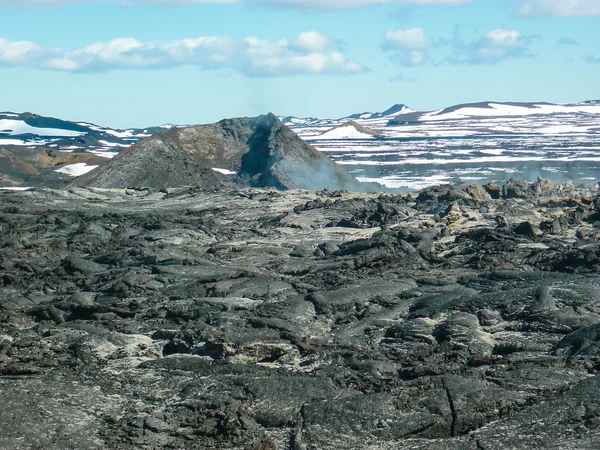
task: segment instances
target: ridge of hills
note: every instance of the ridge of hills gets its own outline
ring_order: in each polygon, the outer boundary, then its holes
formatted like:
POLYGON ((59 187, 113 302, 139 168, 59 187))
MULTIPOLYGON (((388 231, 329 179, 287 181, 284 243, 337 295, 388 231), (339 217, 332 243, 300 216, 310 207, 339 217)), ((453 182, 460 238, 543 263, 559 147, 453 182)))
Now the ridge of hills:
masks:
MULTIPOLYGON (((573 133, 584 134, 591 140, 599 131, 600 104, 596 100, 569 104, 484 102, 458 105, 436 111, 420 112, 411 109, 402 104, 397 104, 383 112, 353 114, 340 119, 296 118, 291 116, 278 118, 303 140, 342 164, 347 162, 340 149, 369 147, 375 150, 390 140, 394 146, 397 140, 432 138, 438 139, 456 136, 490 136, 494 135, 525 136, 529 139, 539 139, 539 145, 544 148, 544 143, 573 133)), ((0 186, 9 187, 43 186, 58 187, 70 183, 72 179, 107 163, 126 149, 146 138, 182 128, 172 125, 139 129, 134 128, 121 130, 103 127, 86 122, 73 122, 27 113, 0 112, 0 148, 4 148, 4 158, 0 158, 0 186), (51 156, 51 161, 46 161, 44 156, 51 156), (90 153, 99 157, 91 159, 90 153), (13 155, 9 159, 6 152, 13 155)), ((240 180, 228 172, 239 172, 239 168, 217 167, 226 172, 209 171, 204 175, 202 184, 211 185, 240 180)), ((363 180, 374 180, 378 177, 361 175, 363 180)))
MULTIPOLYGON (((96 153, 101 156, 112 157, 126 148, 147 137, 180 127, 173 125, 152 126, 145 128, 116 129, 97 125, 87 122, 75 122, 29 113, 0 112, 0 146, 34 148, 49 148, 62 151, 96 153)), ((292 129, 319 128, 320 134, 330 128, 353 120, 361 126, 382 131, 389 127, 412 123, 444 121, 465 118, 483 119, 493 117, 549 115, 569 113, 600 114, 600 104, 598 100, 589 100, 578 103, 556 104, 544 102, 485 102, 461 104, 434 111, 418 111, 399 103, 384 111, 357 113, 336 119, 328 119, 312 117, 279 116, 280 120, 292 129)))

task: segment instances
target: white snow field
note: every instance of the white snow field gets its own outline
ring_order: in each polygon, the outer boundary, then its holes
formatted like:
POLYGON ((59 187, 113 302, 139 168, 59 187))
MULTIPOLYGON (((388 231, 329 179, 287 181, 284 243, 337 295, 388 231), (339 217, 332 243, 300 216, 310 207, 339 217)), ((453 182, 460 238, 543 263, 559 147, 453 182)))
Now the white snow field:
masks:
POLYGON ((74 137, 82 135, 86 133, 61 129, 51 128, 40 128, 31 126, 21 120, 7 119, 0 119, 0 135, 4 135, 5 133, 10 136, 14 136, 26 134, 33 134, 41 136, 56 137, 74 137))

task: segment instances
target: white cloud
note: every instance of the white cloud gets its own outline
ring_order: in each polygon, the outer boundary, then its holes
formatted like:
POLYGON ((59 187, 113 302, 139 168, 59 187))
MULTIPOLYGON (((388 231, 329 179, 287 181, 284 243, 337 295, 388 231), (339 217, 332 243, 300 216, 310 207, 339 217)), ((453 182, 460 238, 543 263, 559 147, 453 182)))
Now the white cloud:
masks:
POLYGON ((390 52, 390 59, 399 64, 410 67, 418 66, 424 64, 429 58, 429 54, 428 49, 434 46, 434 42, 426 37, 423 29, 419 28, 414 28, 405 30, 391 30, 386 33, 384 42, 382 46, 384 50, 390 52))
POLYGON ((267 41, 252 37, 241 40, 236 40, 230 37, 214 37, 208 36, 165 42, 144 42, 131 38, 120 38, 105 42, 97 43, 75 50, 48 49, 28 41, 10 41, 0 38, 0 65, 11 67, 31 67, 50 70, 73 72, 93 72, 120 69, 166 68, 187 65, 193 65, 206 69, 226 68, 236 70, 248 76, 261 77, 272 77, 290 75, 335 74, 345 75, 364 72, 366 68, 360 64, 347 60, 345 56, 338 51, 329 50, 335 41, 316 32, 306 32, 291 41, 285 39, 274 42, 267 41))
POLYGON ((321 34, 320 32, 313 31, 301 33, 292 43, 293 47, 298 49, 317 52, 324 51, 328 49, 334 45, 334 41, 330 38, 321 34))
POLYGON ((364 72, 365 68, 361 65, 347 60, 342 54, 336 51, 328 53, 318 51, 318 49, 324 50, 322 38, 316 38, 316 34, 308 33, 303 33, 290 45, 286 39, 275 43, 254 38, 246 38, 243 52, 245 61, 244 72, 252 76, 270 76, 304 74, 352 74, 364 72), (304 44, 304 48, 298 47, 299 42, 304 44))
POLYGON ((529 50, 529 46, 533 37, 522 35, 519 31, 512 29, 496 29, 488 32, 478 40, 466 42, 455 36, 454 40, 452 44, 453 55, 446 60, 454 64, 494 64, 504 60, 532 56, 529 50))
POLYGON ((350 9, 388 4, 407 4, 431 6, 455 6, 470 3, 475 0, 0 0, 0 9, 55 8, 78 4, 114 4, 122 6, 140 6, 144 5, 161 6, 182 6, 206 3, 224 4, 249 3, 302 8, 309 9, 350 9))
POLYGON ((28 62, 45 56, 48 52, 33 42, 25 41, 9 41, 0 37, 0 62, 9 65, 28 65, 28 62))
POLYGON ((513 47, 522 45, 522 38, 521 34, 517 30, 505 29, 495 29, 485 34, 485 40, 490 46, 499 47, 513 47))
POLYGON ((520 12, 521 15, 530 16, 555 16, 562 17, 585 16, 600 16, 600 0, 524 0, 520 12))
POLYGON ((424 30, 420 28, 411 28, 413 29, 404 30, 388 31, 385 36, 386 44, 389 48, 396 48, 416 50, 422 50, 432 46, 433 45, 433 41, 425 37, 424 30))

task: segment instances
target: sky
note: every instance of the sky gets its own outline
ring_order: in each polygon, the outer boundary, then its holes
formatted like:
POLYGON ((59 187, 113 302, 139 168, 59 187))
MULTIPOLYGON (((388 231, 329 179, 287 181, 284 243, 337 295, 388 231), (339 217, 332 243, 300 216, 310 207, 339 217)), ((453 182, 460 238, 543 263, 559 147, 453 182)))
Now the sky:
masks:
POLYGON ((226 117, 253 116, 269 112, 302 117, 337 118, 354 113, 382 111, 399 102, 422 112, 463 103, 486 101, 527 101, 564 103, 600 99, 600 0, 0 0, 0 111, 28 112, 115 127, 143 127, 168 123, 183 124, 211 123, 226 117))

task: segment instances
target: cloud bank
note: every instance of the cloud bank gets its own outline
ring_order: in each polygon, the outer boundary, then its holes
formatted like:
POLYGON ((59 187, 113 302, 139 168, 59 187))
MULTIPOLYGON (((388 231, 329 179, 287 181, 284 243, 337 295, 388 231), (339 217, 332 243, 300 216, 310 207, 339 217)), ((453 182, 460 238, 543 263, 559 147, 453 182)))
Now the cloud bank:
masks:
POLYGON ((455 64, 495 64, 501 61, 511 59, 529 57, 533 56, 530 50, 530 45, 533 39, 531 36, 524 36, 518 30, 501 28, 489 31, 479 39, 472 41, 464 41, 456 35, 452 44, 452 56, 446 59, 448 63, 455 64))
POLYGON ((450 46, 451 54, 445 58, 445 62, 458 65, 463 64, 473 65, 482 64, 495 64, 508 59, 532 57, 530 45, 534 37, 522 35, 518 30, 502 28, 491 30, 476 40, 464 40, 456 33, 452 41, 435 41, 426 37, 425 31, 421 28, 414 28, 404 30, 391 30, 386 33, 382 49, 387 52, 391 60, 405 67, 411 67, 420 66, 432 60, 431 53, 435 48, 450 46))
POLYGON ((367 71, 363 65, 348 60, 337 48, 336 41, 315 31, 302 33, 294 40, 284 39, 274 42, 248 37, 242 40, 225 37, 206 36, 166 42, 144 42, 131 38, 119 38, 73 50, 47 48, 30 41, 10 41, 0 37, 0 66, 17 67, 27 67, 66 72, 98 72, 122 69, 166 68, 191 65, 206 69, 232 69, 251 77, 268 77, 327 74, 332 75, 351 75, 367 71))

